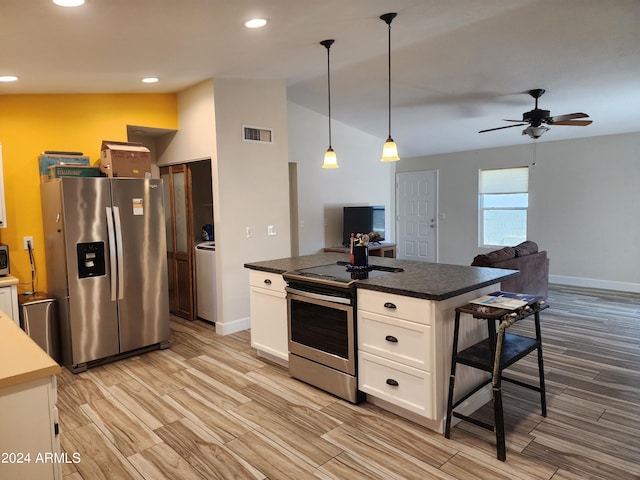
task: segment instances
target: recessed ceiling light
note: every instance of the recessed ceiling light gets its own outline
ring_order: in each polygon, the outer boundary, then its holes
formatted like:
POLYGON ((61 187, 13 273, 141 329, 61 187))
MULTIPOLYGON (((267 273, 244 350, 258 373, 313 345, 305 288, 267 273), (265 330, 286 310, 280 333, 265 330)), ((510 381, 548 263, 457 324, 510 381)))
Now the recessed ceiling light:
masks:
POLYGON ((77 7, 83 5, 85 2, 85 0, 53 0, 53 4, 63 7, 77 7))
POLYGON ((156 83, 160 80, 158 78, 154 77, 146 77, 148 78, 143 78, 142 81, 144 83, 156 83))
POLYGON ((11 82, 17 81, 18 79, 18 77, 17 76, 9 75, 3 75, 5 76, 0 76, 0 82, 6 83, 11 82))
POLYGON ((252 19, 245 22, 245 26, 248 28, 259 28, 263 27, 267 24, 268 20, 263 18, 254 18, 256 19, 252 19))

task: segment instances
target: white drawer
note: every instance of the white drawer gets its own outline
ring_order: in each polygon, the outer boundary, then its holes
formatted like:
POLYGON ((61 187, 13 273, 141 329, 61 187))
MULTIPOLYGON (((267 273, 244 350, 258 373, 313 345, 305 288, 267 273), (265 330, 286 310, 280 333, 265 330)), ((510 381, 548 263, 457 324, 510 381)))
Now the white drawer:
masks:
POLYGON ((357 289, 358 301, 358 309, 407 320, 427 324, 433 324, 434 310, 433 301, 369 290, 357 289))
POLYGON ((250 270, 249 275, 249 282, 251 286, 277 291, 284 293, 286 284, 281 274, 267 272, 255 270, 250 270))
POLYGON ((433 347, 431 326, 390 317, 366 311, 360 311, 358 318, 358 349, 429 372, 432 372, 432 356, 434 351, 433 347))
POLYGON ((430 373, 402 365, 366 352, 359 352, 358 357, 359 361, 358 370, 358 388, 362 391, 393 404, 426 417, 433 419, 433 398, 432 377, 430 373))

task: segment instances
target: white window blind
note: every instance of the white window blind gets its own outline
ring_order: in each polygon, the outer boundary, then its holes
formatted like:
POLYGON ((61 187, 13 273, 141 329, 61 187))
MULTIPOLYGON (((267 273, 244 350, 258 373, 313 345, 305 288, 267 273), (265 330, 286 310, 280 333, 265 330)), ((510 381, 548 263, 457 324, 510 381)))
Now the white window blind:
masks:
POLYGON ((479 246, 484 247, 515 245, 527 239, 528 185, 528 167, 509 168, 484 170, 479 170, 479 194, 478 199, 479 231, 479 246))
POLYGON ((479 194, 501 194, 524 193, 528 193, 528 167, 518 167, 516 168, 509 168, 486 170, 480 170, 480 177, 479 194))

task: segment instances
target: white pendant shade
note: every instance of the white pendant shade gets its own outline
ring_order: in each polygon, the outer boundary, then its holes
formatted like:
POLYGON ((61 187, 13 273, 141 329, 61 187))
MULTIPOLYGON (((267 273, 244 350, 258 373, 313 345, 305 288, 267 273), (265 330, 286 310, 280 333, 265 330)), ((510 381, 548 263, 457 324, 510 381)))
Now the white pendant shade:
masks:
POLYGON ((396 143, 390 138, 388 138, 383 147, 383 152, 381 162, 394 162, 400 160, 400 157, 398 156, 398 152, 396 143))
POLYGON ((323 168, 338 168, 337 158, 335 153, 331 147, 329 147, 326 152, 324 156, 324 161, 322 167, 323 168))

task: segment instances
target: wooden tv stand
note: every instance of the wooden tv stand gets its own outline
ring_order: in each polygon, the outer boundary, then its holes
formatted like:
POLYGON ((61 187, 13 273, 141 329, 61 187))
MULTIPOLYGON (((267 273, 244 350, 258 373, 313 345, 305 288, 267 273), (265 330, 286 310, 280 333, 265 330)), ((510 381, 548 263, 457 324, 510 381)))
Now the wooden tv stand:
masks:
MULTIPOLYGON (((396 258, 396 243, 391 243, 378 242, 374 243, 369 243, 369 255, 374 256, 392 258, 396 258)), ((349 247, 337 246, 332 247, 325 247, 324 250, 326 252, 330 252, 349 253, 349 247)))

